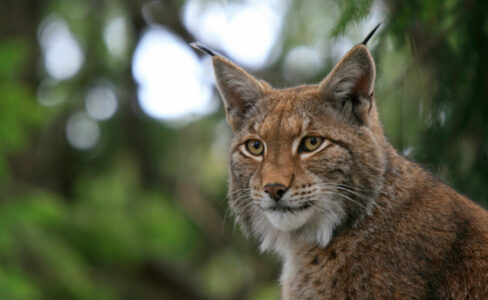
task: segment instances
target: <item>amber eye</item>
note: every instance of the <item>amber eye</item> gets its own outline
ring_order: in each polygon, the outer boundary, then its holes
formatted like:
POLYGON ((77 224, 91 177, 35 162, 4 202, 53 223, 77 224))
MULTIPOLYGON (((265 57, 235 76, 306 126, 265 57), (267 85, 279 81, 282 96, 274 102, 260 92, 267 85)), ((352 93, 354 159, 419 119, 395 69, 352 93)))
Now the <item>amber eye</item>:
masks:
POLYGON ((254 155, 258 156, 263 154, 264 148, 263 144, 259 140, 251 139, 246 142, 246 147, 249 152, 254 155))
POLYGON ((310 152, 316 150, 322 143, 324 139, 322 137, 312 136, 306 136, 302 141, 301 146, 301 150, 304 152, 310 152))

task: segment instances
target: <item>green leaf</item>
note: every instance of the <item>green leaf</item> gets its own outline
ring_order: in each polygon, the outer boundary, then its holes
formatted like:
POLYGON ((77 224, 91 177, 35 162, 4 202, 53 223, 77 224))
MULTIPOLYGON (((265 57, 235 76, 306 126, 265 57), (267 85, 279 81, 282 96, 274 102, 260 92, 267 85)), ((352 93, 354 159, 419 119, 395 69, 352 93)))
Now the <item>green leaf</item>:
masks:
POLYGON ((341 9, 341 15, 337 23, 331 32, 331 36, 336 37, 344 33, 349 26, 354 23, 362 20, 366 18, 370 12, 374 0, 353 0, 351 1, 337 1, 341 9))

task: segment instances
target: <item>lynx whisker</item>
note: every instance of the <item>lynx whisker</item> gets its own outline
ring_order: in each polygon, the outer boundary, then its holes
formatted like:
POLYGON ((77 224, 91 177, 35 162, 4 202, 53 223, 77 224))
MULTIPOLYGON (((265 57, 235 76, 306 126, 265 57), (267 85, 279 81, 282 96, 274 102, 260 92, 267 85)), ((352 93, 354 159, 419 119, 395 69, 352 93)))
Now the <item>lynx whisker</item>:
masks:
MULTIPOLYGON (((251 188, 242 188, 244 189, 240 189, 233 191, 227 195, 226 199, 229 200, 233 200, 235 206, 239 209, 243 209, 243 207, 241 207, 242 203, 241 203, 243 199, 250 198, 250 196, 251 188)), ((232 209, 230 205, 225 211, 222 223, 222 227, 224 227, 226 219, 231 212, 232 209)), ((235 228, 235 223, 234 226, 235 228)))
POLYGON ((338 186, 346 188, 360 192, 368 192, 368 190, 359 187, 355 187, 344 183, 324 182, 321 182, 323 183, 316 183, 315 185, 319 186, 321 185, 334 186, 338 186))
POLYGON ((374 202, 374 198, 366 194, 358 192, 352 189, 353 187, 345 185, 338 185, 327 183, 323 183, 325 184, 317 184, 317 186, 324 188, 332 188, 341 190, 346 191, 356 196, 368 201, 374 202))
POLYGON ((342 193, 337 193, 330 190, 325 189, 321 190, 321 191, 327 195, 332 196, 338 196, 343 198, 344 199, 349 201, 366 210, 368 209, 365 205, 349 197, 342 193))

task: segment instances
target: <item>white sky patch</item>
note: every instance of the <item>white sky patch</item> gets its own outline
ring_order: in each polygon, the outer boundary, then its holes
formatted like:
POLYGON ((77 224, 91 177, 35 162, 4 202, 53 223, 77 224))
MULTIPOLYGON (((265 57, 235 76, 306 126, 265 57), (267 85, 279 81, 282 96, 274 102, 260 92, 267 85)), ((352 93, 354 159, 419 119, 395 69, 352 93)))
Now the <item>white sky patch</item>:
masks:
POLYGON ((318 50, 314 48, 305 46, 299 46, 292 49, 286 56, 283 67, 283 74, 286 80, 293 83, 298 82, 306 81, 314 76, 319 72, 322 67, 322 57, 318 50))
POLYGON ((378 1, 374 1, 370 14, 363 22, 360 27, 363 38, 364 39, 378 24, 382 23, 374 35, 368 42, 368 48, 373 49, 377 45, 378 37, 381 33, 384 28, 385 16, 387 15, 385 5, 378 1))
POLYGON ((273 48, 278 41, 284 17, 288 8, 288 1, 268 0, 251 0, 240 2, 206 2, 198 0, 189 0, 183 8, 183 21, 186 27, 202 42, 225 51, 234 60, 245 67, 257 69, 266 65, 273 48))
POLYGON ((339 36, 334 42, 331 47, 330 52, 330 56, 334 61, 338 62, 347 52, 353 48, 355 44, 351 41, 351 39, 345 36, 339 36))
MULTIPOLYGON (((384 5, 377 1, 375 1, 373 5, 370 13, 367 18, 363 20, 357 24, 353 26, 356 30, 352 32, 355 34, 344 35, 337 38, 332 45, 331 50, 331 58, 338 61, 351 49, 357 44, 363 41, 372 30, 379 24, 385 20, 385 14, 386 16, 384 5)), ((370 50, 375 48, 377 44, 378 38, 377 38, 381 33, 383 26, 380 26, 372 38, 368 42, 367 46, 370 50)))
POLYGON ((205 78, 202 64, 196 54, 184 41, 163 27, 151 27, 143 35, 135 51, 132 63, 132 68, 135 79, 139 85, 138 96, 141 107, 148 115, 159 119, 176 121, 191 115, 200 115, 212 112, 216 107, 211 104, 212 88, 210 80, 205 78))
POLYGON ((64 80, 73 77, 80 69, 84 61, 84 55, 77 41, 71 32, 65 20, 57 15, 48 15, 42 22, 39 29, 38 37, 44 56, 44 63, 46 70, 51 77, 60 80, 64 80))

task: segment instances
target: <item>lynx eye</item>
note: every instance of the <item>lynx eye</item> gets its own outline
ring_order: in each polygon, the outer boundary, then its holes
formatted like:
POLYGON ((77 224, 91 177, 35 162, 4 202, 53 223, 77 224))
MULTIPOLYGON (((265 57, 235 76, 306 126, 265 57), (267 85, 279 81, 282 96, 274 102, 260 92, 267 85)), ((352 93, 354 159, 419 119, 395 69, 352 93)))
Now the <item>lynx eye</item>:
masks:
POLYGON ((317 149, 322 143, 324 139, 322 137, 312 136, 306 136, 302 141, 301 145, 300 150, 304 152, 311 152, 317 149))
POLYGON ((263 143, 258 140, 253 139, 246 141, 246 149, 252 154, 257 156, 263 154, 264 148, 263 143))

